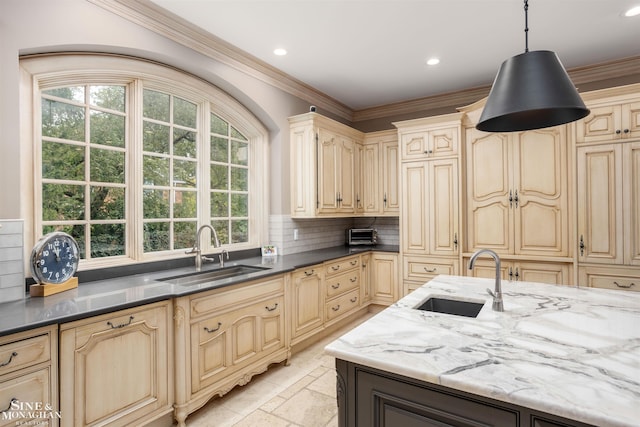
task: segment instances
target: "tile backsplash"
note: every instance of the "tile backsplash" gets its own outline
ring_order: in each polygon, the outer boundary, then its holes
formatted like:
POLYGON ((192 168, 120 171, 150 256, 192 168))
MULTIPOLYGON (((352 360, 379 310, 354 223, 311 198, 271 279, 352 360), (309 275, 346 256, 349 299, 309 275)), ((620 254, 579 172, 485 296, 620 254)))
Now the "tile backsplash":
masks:
POLYGON ((390 245, 399 245, 399 222, 397 217, 338 218, 293 219, 288 215, 270 215, 270 243, 278 248, 279 254, 283 255, 323 248, 344 245, 345 241, 345 230, 352 227, 365 228, 377 228, 379 244, 390 245), (297 240, 293 240, 295 231, 297 229, 297 240))
POLYGON ((0 303, 17 300, 25 298, 25 288, 23 252, 23 220, 0 220, 0 303))

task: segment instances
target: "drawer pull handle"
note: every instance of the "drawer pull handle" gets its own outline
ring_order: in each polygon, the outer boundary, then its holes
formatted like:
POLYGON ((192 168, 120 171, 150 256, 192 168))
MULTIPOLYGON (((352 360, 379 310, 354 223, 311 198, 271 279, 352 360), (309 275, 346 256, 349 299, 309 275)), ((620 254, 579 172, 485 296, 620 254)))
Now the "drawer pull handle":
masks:
POLYGON ((1 364, 0 363, 0 367, 3 367, 9 365, 11 363, 13 358, 18 356, 18 353, 14 351, 10 356, 10 358, 5 362, 1 364))
POLYGON ((8 407, 0 412, 0 413, 4 413, 9 411, 12 407, 15 402, 18 402, 18 399, 14 397, 14 398, 11 399, 8 407))
POLYGON ((338 271, 340 269, 340 265, 336 265, 338 266, 333 266, 331 267, 333 271, 338 271))
POLYGON ((274 303, 276 304, 271 308, 267 306, 265 306, 265 309, 270 312, 276 310, 278 306, 278 303, 274 303))
POLYGON ((332 285, 330 286, 334 289, 338 289, 340 287, 340 283, 338 283, 334 285, 332 285))
POLYGON ((352 297, 354 298, 350 299, 350 302, 354 303, 359 299, 356 297, 352 297))
POLYGON ((357 281, 357 277, 354 277, 349 280, 353 283, 355 283, 357 281))
POLYGON ((353 266, 357 265, 358 261, 356 260, 354 260, 349 263, 353 266))
POLYGON ((339 304, 336 306, 332 307, 332 309, 334 312, 339 310, 340 309, 340 305, 339 304))
POLYGON ((132 323, 132 321, 134 318, 134 316, 130 316, 128 322, 120 324, 114 324, 110 321, 107 322, 107 326, 108 325, 113 329, 119 329, 128 326, 132 323))
POLYGON ((636 285, 635 284, 633 282, 628 285, 622 285, 620 284, 616 281, 613 282, 617 287, 621 288, 628 289, 636 285))
POLYGON ((212 333, 218 331, 221 327, 222 323, 220 322, 218 322, 217 327, 213 328, 214 329, 209 329, 209 328, 205 326, 203 329, 208 333, 212 333))
POLYGON ((310 276, 314 274, 316 272, 312 269, 310 272, 304 271, 304 273, 306 276, 310 276))
POLYGON ((424 270, 429 273, 432 273, 437 271, 437 268, 433 267, 435 268, 430 269, 426 267, 424 267, 424 270))

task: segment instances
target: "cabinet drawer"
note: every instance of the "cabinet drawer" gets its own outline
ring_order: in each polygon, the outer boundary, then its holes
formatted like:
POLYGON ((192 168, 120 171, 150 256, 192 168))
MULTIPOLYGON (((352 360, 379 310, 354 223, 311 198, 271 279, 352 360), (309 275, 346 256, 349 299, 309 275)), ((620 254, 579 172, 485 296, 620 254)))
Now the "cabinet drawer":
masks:
POLYGON ((325 277, 329 277, 333 275, 339 274, 349 270, 354 269, 360 266, 360 260, 359 256, 353 256, 355 257, 343 258, 336 261, 325 263, 325 277))
POLYGON ((360 273, 359 268, 340 275, 328 278, 325 283, 326 287, 326 295, 328 299, 338 295, 353 289, 359 288, 360 282, 360 273))
POLYGON ((416 256, 405 256, 404 259, 403 277, 405 280, 424 281, 429 280, 436 276, 441 274, 450 275, 456 274, 457 270, 457 261, 455 260, 427 258, 416 256))
POLYGON ((579 267, 579 286, 583 286, 608 289, 635 291, 640 291, 640 269, 634 268, 597 267, 596 267, 579 267))
POLYGON ((339 317, 358 307, 360 303, 359 289, 356 289, 332 300, 326 303, 325 308, 325 317, 327 321, 329 321, 339 317))
POLYGON ((199 294, 191 299, 191 316, 196 317, 213 312, 217 312, 226 309, 232 309, 245 302, 255 301, 271 294, 284 293, 284 276, 278 276, 275 278, 271 278, 259 280, 245 284, 241 284, 240 286, 213 290, 202 295, 199 294))
MULTIPOLYGON (((17 376, 11 379, 0 381, 0 414, 0 426, 16 426, 27 420, 20 416, 22 412, 19 406, 20 402, 29 403, 41 403, 55 409, 57 404, 53 402, 49 392, 51 381, 51 373, 49 367, 37 371, 17 376), (12 411, 12 401, 17 406, 16 411, 12 411)), ((46 418, 55 425, 55 419, 46 418)), ((36 420, 44 421, 41 417, 36 420)))
POLYGON ((1 375, 44 362, 49 361, 51 357, 50 350, 50 338, 48 334, 10 343, 0 346, 0 375, 1 375))

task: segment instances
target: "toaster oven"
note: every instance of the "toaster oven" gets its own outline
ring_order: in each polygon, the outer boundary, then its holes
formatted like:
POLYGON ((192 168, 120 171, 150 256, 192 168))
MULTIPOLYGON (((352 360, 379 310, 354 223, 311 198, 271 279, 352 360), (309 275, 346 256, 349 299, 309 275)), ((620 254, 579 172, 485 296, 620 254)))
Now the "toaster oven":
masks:
POLYGON ((346 244, 350 246, 355 245, 377 245, 377 230, 369 228, 352 228, 346 230, 346 244))

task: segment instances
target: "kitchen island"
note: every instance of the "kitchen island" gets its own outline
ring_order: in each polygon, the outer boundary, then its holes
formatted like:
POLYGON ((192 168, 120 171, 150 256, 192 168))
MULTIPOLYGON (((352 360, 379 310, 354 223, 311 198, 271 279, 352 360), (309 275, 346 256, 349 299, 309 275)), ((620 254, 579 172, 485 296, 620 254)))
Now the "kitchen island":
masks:
POLYGON ((494 312, 486 288, 493 288, 493 280, 454 276, 439 276, 327 346, 326 352, 335 357, 338 374, 338 400, 341 426, 403 425, 408 426, 474 426, 478 425, 513 426, 639 426, 640 419, 640 293, 625 292, 521 282, 503 282, 504 313, 494 312), (480 302, 484 304, 476 318, 414 309, 433 296, 448 299, 480 302))

